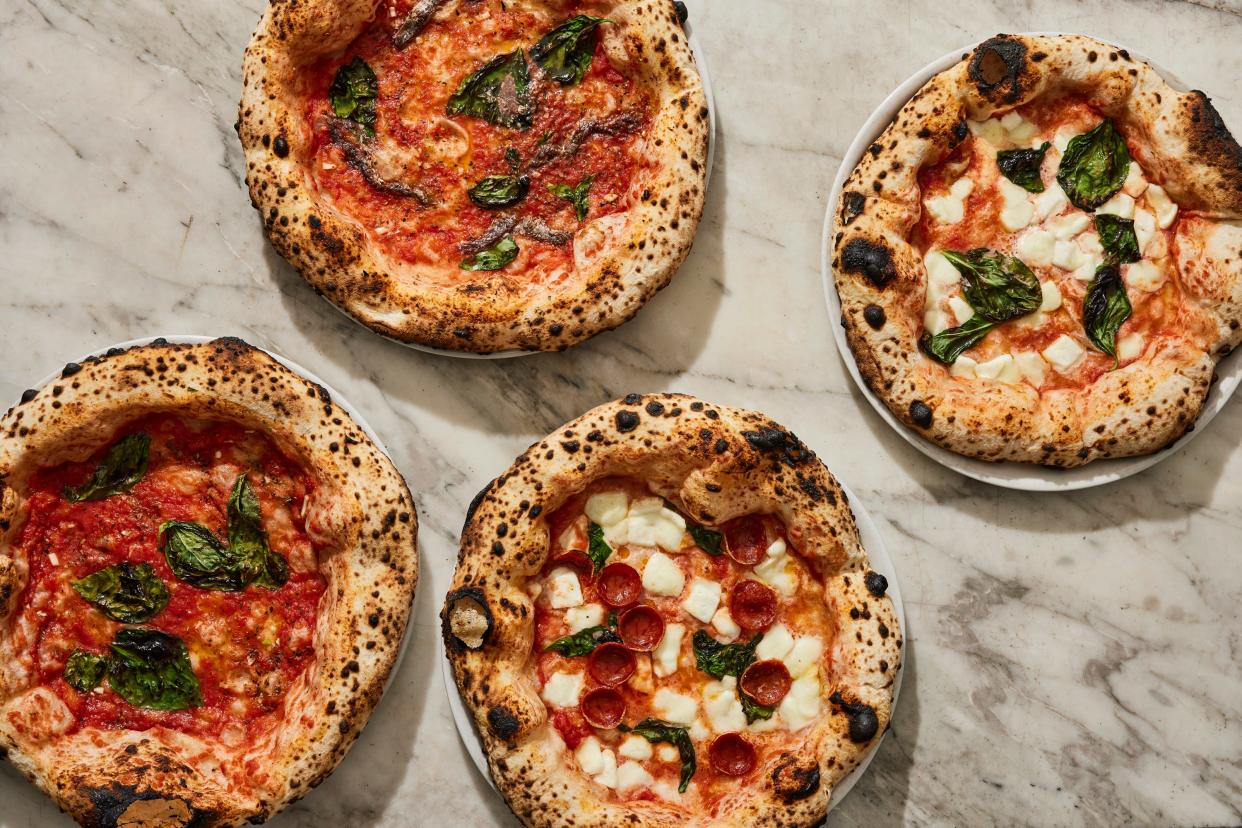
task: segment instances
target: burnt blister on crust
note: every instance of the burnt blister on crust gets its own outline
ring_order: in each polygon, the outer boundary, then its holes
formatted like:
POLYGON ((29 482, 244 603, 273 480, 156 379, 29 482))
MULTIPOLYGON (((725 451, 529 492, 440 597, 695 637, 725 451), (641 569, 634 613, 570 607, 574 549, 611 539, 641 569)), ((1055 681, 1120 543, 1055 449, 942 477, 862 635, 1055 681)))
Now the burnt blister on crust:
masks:
POLYGON ((874 597, 879 598, 884 596, 888 587, 888 582, 886 576, 874 571, 868 571, 864 577, 864 582, 867 589, 874 597))
POLYGON ((520 729, 520 720, 506 707, 497 705, 489 710, 487 716, 489 730, 499 738, 505 741, 510 741, 516 736, 520 729))
POLYGON ((106 787, 87 789, 86 794, 91 804, 91 810, 85 814, 82 823, 87 828, 166 828, 203 828, 215 822, 216 813, 195 809, 182 799, 169 798, 150 790, 139 791, 136 787, 113 783, 106 787))
POLYGON ((909 407, 909 415, 914 424, 922 428, 929 428, 933 420, 933 410, 928 404, 921 400, 913 400, 909 407))
POLYGON ((887 320, 885 311, 880 305, 870 304, 864 308, 863 317, 869 326, 876 330, 881 329, 885 324, 887 320))
POLYGON ((882 288, 896 277, 896 270, 890 249, 881 244, 876 244, 861 238, 853 238, 844 245, 841 256, 842 266, 845 272, 863 274, 876 288, 882 288))
POLYGON ((845 699, 839 691, 833 693, 829 699, 839 711, 848 717, 848 734, 851 741, 858 744, 868 743, 875 736, 879 728, 879 720, 873 708, 869 705, 856 701, 852 702, 845 699))
POLYGON ((774 427, 765 427, 754 431, 743 431, 742 435, 752 447, 761 452, 778 454, 788 465, 798 465, 806 461, 811 454, 802 442, 790 432, 774 427))
POLYGON ((866 197, 861 193, 854 191, 847 191, 842 198, 842 218, 843 226, 847 226, 853 222, 857 217, 863 213, 865 207, 866 197))
POLYGON ((999 35, 982 43, 976 48, 968 69, 969 77, 975 82, 980 94, 990 100, 1011 103, 1016 102, 1021 94, 1023 73, 1026 67, 1027 46, 1023 42, 1003 35, 999 35))
POLYGON ((821 779, 818 766, 793 754, 784 754, 773 770, 771 776, 775 793, 785 802, 790 803, 806 799, 816 793, 820 786, 821 779))
POLYGON ((445 644, 451 651, 478 650, 488 643, 494 628, 494 618, 483 591, 476 587, 462 587, 448 594, 442 614, 442 634, 445 644))
POLYGON ((1228 205, 1235 210, 1242 210, 1242 148, 1235 139, 1207 95, 1195 89, 1190 94, 1191 149, 1199 156, 1215 166, 1224 179, 1224 189, 1233 191, 1232 197, 1226 196, 1228 205))

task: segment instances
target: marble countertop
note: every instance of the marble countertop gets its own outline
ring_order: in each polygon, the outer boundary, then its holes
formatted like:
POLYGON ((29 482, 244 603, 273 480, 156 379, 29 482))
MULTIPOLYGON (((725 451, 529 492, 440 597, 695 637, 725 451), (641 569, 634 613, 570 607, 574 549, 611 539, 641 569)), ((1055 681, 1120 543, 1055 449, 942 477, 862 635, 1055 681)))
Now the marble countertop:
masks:
MULTIPOLYGON (((320 300, 266 244, 242 183, 242 154, 233 131, 243 49, 261 12, 261 0, 6 0, 0 4, 0 244, 1 400, 75 356, 132 337, 164 333, 232 334, 287 356, 320 374, 362 410, 384 439, 420 504, 423 571, 408 657, 369 726, 333 776, 273 826, 513 825, 513 818, 467 759, 451 720, 436 658, 437 610, 451 573, 462 516, 471 496, 531 442, 591 406, 631 391, 680 390, 730 405, 760 408, 796 431, 863 499, 884 535, 900 573, 908 617, 905 684, 893 725, 870 771, 828 820, 835 826, 898 824, 1219 825, 1242 823, 1242 488, 1242 404, 1232 404, 1189 446, 1140 476, 1098 490, 1042 496, 995 489, 947 472, 893 434, 852 385, 833 346, 819 280, 819 241, 827 194, 843 151, 874 106, 914 70, 951 49, 1001 31, 1063 29, 1129 44, 1210 94, 1235 132, 1242 131, 1242 4, 1238 0, 1081 2, 1071 0, 753 2, 704 0, 688 4, 714 76, 719 127, 715 174, 694 250, 676 280, 633 322, 567 353, 503 361, 466 361, 417 353, 374 336, 320 300)), ((7 765, 0 766, 0 826, 67 826, 69 821, 7 765)))

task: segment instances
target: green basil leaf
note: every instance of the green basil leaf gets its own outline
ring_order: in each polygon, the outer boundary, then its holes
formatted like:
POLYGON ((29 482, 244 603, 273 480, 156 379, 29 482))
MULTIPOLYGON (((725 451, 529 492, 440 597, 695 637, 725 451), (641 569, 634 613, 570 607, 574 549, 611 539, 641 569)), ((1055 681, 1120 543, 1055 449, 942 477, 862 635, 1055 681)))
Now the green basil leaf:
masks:
POLYGON ((595 50, 595 39, 592 35, 597 27, 608 19, 585 15, 578 15, 569 19, 542 37, 531 49, 531 57, 544 71, 548 76, 562 85, 573 85, 581 81, 591 64, 595 50))
POLYGON ((519 248, 511 235, 505 235, 493 247, 480 251, 469 258, 461 260, 459 267, 464 270, 473 271, 490 271, 503 269, 517 257, 519 248))
POLYGON ((448 115, 467 115, 480 118, 495 125, 519 129, 528 129, 533 121, 535 106, 530 94, 530 81, 529 70, 523 50, 519 48, 509 53, 495 57, 481 68, 463 80, 448 102, 446 109, 448 115))
POLYGON ((1042 291, 1037 277, 1020 259, 983 248, 976 248, 964 253, 945 250, 941 252, 961 273, 965 298, 978 315, 993 322, 1000 322, 1026 315, 1037 310, 1042 302, 1042 291))
POLYGON ((1105 120, 1092 130, 1070 139, 1060 162, 1056 179, 1074 206, 1086 211, 1092 211, 1107 201, 1121 189, 1128 175, 1131 158, 1124 140, 1110 120, 1105 120))
POLYGON ((150 439, 145 433, 136 433, 127 436, 112 446, 87 482, 77 487, 66 487, 63 491, 64 497, 71 502, 99 500, 118 493, 127 492, 144 477, 148 466, 150 439))
POLYGON ((131 627, 119 630, 111 646, 112 656, 108 661, 108 678, 111 689, 124 699, 135 706, 159 710, 178 710, 202 705, 201 691, 184 644, 178 637, 151 629, 131 627))
POLYGON ((1142 258, 1132 220, 1109 214, 1095 214, 1094 219, 1095 226, 1108 263, 1116 264, 1137 262, 1142 258))
POLYGON ((329 89, 329 100, 336 116, 350 120, 361 126, 368 135, 374 135, 374 128, 376 120, 376 103, 378 95, 378 87, 376 75, 366 62, 359 57, 355 57, 352 62, 339 68, 329 89))
POLYGON ((696 771, 697 767, 695 751, 687 729, 656 718, 646 718, 633 727, 622 724, 617 727, 620 732, 635 733, 652 743, 667 742, 678 748, 681 765, 679 792, 684 792, 696 771))
POLYGON ((1088 288, 1083 307, 1083 324, 1089 340, 1100 350, 1116 359, 1115 345, 1116 335, 1120 327, 1131 316, 1132 308, 1118 266, 1106 263, 1098 268, 1088 288))
POLYGON ((581 222, 585 219, 589 211, 589 205, 588 194, 595 178, 594 174, 585 178, 574 187, 563 184, 549 184, 548 188, 551 193, 559 198, 567 200, 574 206, 577 219, 581 222))
POLYGON ((133 564, 129 562, 122 562, 99 570, 82 579, 72 582, 71 586, 86 600, 96 606, 110 619, 123 623, 139 623, 147 621, 164 609, 169 599, 168 589, 147 563, 133 564))
POLYGON ((692 637, 692 643, 698 669, 719 680, 727 675, 738 677, 756 660, 755 649, 763 638, 764 633, 758 633, 748 642, 727 644, 717 641, 700 628, 692 637))
POLYGON ((88 692, 98 686, 103 679, 108 669, 108 660, 106 656, 76 649, 68 658, 64 672, 64 680, 73 688, 81 692, 88 692))
POLYGON ((587 555, 591 559, 594 571, 600 571, 613 550, 605 539, 603 528, 592 521, 588 528, 588 546, 587 555))
POLYGON ((516 205, 528 194, 530 183, 527 176, 506 175, 508 176, 488 176, 467 190, 472 202, 484 209, 500 209, 516 205))
POLYGON ((1043 192, 1045 188, 1041 176, 1041 170, 1046 152, 1050 146, 1050 142, 1044 142, 1039 148, 1002 150, 997 153, 997 164, 1002 174, 1012 182, 1030 192, 1036 193, 1043 192))
POLYGON ((621 642, 619 635, 610 628, 602 626, 592 626, 551 642, 545 649, 567 657, 577 657, 589 655, 596 647, 602 644, 612 642, 621 642))
POLYGON ((198 523, 182 521, 167 521, 162 524, 159 531, 163 539, 162 547, 167 563, 177 578, 200 588, 223 591, 236 591, 246 588, 240 573, 232 567, 232 558, 227 549, 210 530, 198 523))
POLYGON ((934 335, 924 332, 919 343, 923 351, 938 361, 945 364, 953 364, 963 352, 981 341, 998 323, 992 322, 977 314, 961 325, 944 330, 934 335))
POLYGON ((771 718, 775 711, 774 707, 761 705, 739 688, 738 691, 738 696, 748 724, 760 719, 767 720, 771 718))
POLYGON ((721 555, 722 533, 693 523, 688 523, 687 529, 696 545, 712 557, 721 555))
POLYGON ((241 572, 246 584, 252 583, 263 588, 276 590, 288 581, 288 565, 283 557, 271 551, 263 528, 258 499, 245 474, 241 474, 235 483, 228 502, 229 550, 234 561, 233 566, 241 572))

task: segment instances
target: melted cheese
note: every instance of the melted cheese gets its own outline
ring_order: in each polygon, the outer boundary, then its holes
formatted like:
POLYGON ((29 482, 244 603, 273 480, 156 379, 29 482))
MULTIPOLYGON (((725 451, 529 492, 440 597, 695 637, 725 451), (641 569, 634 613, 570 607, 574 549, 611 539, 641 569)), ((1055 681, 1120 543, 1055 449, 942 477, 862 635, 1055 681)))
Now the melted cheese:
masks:
POLYGON ((820 685, 817 673, 810 673, 793 681, 789 691, 778 707, 780 715, 791 731, 799 731, 811 724, 818 717, 821 708, 820 685))
POLYGON ((1012 356, 1006 353, 997 356, 992 359, 974 366, 977 377, 983 379, 994 380, 1006 383, 1013 383, 1019 381, 1020 375, 1012 356))
POLYGON ((574 673, 556 672, 551 675, 545 684, 541 696, 551 706, 567 708, 576 706, 583 689, 584 678, 582 673, 574 673))
POLYGON ((1155 213, 1160 229, 1166 229, 1171 226, 1177 215, 1178 207, 1168 196, 1166 191, 1160 185, 1150 184, 1145 193, 1147 201, 1155 213))
POLYGON ((676 562, 661 552, 656 552, 649 557, 644 567, 641 579, 644 589, 650 594, 660 596, 678 596, 682 592, 685 582, 684 574, 676 562))
POLYGON ((656 675, 662 677, 670 676, 677 671, 681 644, 685 631, 685 627, 677 623, 671 623, 666 625, 664 636, 653 652, 653 668, 656 675))
POLYGON ((1123 191, 1120 191, 1110 199, 1095 210, 1096 214, 1109 214, 1128 219, 1132 219, 1135 213, 1135 200, 1123 191))
POLYGON ((660 688, 655 694, 652 700, 653 709, 664 719, 675 724, 689 725, 696 720, 697 712, 697 704, 692 697, 677 693, 667 688, 660 688))
POLYGON ((602 625, 606 617, 605 608, 600 604, 592 603, 568 609, 565 614, 565 619, 571 633, 575 633, 590 627, 602 625))
POLYGON ((626 761, 617 768, 616 777, 616 789, 622 792, 641 787, 649 787, 654 784, 654 777, 640 765, 632 761, 626 761))
POLYGON ((651 758, 654 752, 650 742, 641 736, 634 734, 629 734, 620 745, 617 750, 618 755, 630 759, 643 761, 651 758))
POLYGON ((999 190, 1002 197, 1003 205, 1000 216, 1000 220, 1003 227, 1010 232, 1016 232, 1028 226, 1034 217, 1034 207, 1025 189, 1002 177, 997 180, 999 190))
POLYGON ((1056 236, 1051 232, 1041 229, 1032 229, 1020 235, 1015 247, 1015 252, 1018 258, 1030 267, 1046 267, 1054 262, 1054 252, 1057 246, 1056 236))
POLYGON ((1035 197, 1035 215, 1038 220, 1043 221, 1060 213, 1068 204, 1068 198, 1058 183, 1054 180, 1049 183, 1044 191, 1035 197))
POLYGON ((625 519, 629 509, 628 497, 624 491, 615 491, 596 494, 588 499, 585 506, 585 512, 590 520, 606 529, 610 528, 625 519))
POLYGON ((1059 308, 1062 303, 1062 295, 1058 286, 1053 282, 1049 281, 1041 282, 1041 304, 1039 310, 1043 312, 1050 312, 1059 308))
POLYGON ((976 377, 975 369, 977 365, 977 361, 970 357, 962 354, 949 368, 950 373, 952 376, 972 379, 976 377))
POLYGON ((723 733, 742 730, 746 725, 746 718, 736 691, 736 678, 726 675, 721 681, 705 683, 702 692, 704 710, 713 731, 723 733))
POLYGON ((1138 333, 1132 333, 1118 340, 1116 350, 1118 359, 1122 361, 1128 361, 1136 359, 1142 354, 1144 346, 1144 339, 1142 335, 1138 333))
POLYGON ((797 678, 807 674, 817 667, 824 650, 823 640, 815 636, 803 636, 798 638, 790 651, 783 660, 792 677, 797 678))
POLYGON ((784 596, 791 596, 796 593, 798 586, 798 574, 786 551, 785 541, 777 539, 768 549, 766 558, 755 566, 753 570, 757 578, 772 587, 784 596))
POLYGON ((1042 351, 1042 356, 1060 372, 1064 372, 1074 365, 1083 355, 1086 351, 1075 340, 1066 334, 1062 334, 1042 351))
POLYGON ((794 645, 794 640, 787 627, 781 623, 776 623, 771 626, 765 634, 763 638, 756 647, 757 660, 782 659, 787 655, 794 645))
POLYGON ((924 200, 924 205, 932 217, 940 224, 954 224, 959 222, 964 218, 965 200, 973 189, 974 182, 964 175, 951 185, 946 195, 930 197, 924 200))
POLYGON ((1148 184, 1139 165, 1131 160, 1127 176, 1121 190, 1131 197, 1136 199, 1140 197, 1148 187, 1148 184))
POLYGON ((583 595, 578 577, 574 571, 564 567, 556 567, 549 575, 550 601, 551 607, 559 609, 580 606, 583 602, 583 595))
POLYGON ((1148 292, 1159 290, 1166 280, 1166 276, 1163 265, 1165 260, 1157 261, 1145 259, 1135 263, 1123 265, 1123 277, 1126 284, 1131 287, 1148 292))
POLYGON ((688 593, 681 605, 686 612, 703 623, 710 623, 719 605, 722 590, 719 583, 709 579, 695 578, 691 583, 688 593))
POLYGON ((974 309, 963 298, 956 296, 952 296, 948 301, 949 306, 957 325, 961 325, 974 316, 974 309))
POLYGON ((732 618, 727 606, 722 606, 717 611, 712 618, 711 623, 714 628, 726 639, 734 639, 740 634, 741 629, 732 618))
POLYGON ((1020 375, 1038 389, 1043 383, 1045 376, 1045 363, 1043 359, 1036 351, 1021 351, 1014 354, 1014 360, 1020 375))

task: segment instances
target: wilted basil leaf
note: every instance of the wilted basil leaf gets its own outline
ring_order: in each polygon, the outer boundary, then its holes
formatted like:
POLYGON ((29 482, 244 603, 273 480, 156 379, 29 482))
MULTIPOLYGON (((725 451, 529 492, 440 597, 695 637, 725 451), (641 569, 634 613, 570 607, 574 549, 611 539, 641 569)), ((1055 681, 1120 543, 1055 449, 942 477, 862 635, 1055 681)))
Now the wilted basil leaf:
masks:
POLYGON ((485 209, 497 209, 509 207, 517 204, 527 195, 530 183, 527 176, 505 175, 507 176, 487 176, 468 190, 469 198, 478 206, 485 209))
POLYGON ((156 575, 148 563, 133 564, 129 562, 122 562, 99 570, 84 578, 73 582, 71 586, 86 600, 98 607, 109 619, 124 623, 140 623, 148 620, 160 612, 168 604, 169 594, 166 586, 156 575))
POLYGON ((611 642, 621 642, 621 638, 615 631, 604 626, 593 626, 567 636, 562 637, 550 643, 545 649, 567 657, 577 657, 589 655, 599 645, 611 642))
POLYGON ((761 705, 739 688, 738 691, 738 696, 748 724, 760 719, 769 720, 775 711, 774 707, 761 705))
POLYGON ((359 57, 355 57, 353 61, 339 68, 329 89, 329 100, 336 116, 351 120, 360 125, 368 135, 374 135, 374 127, 376 120, 376 102, 378 94, 377 78, 368 64, 359 57))
POLYGON ((105 656, 81 650, 75 650, 68 658, 64 672, 65 681, 72 687, 81 692, 88 692, 98 686, 105 676, 108 666, 108 660, 105 656))
POLYGON ((1041 176, 1041 169, 1046 152, 1050 146, 1050 142, 1044 142, 1039 148, 1002 150, 997 153, 997 164, 1002 174, 1014 183, 1033 193, 1043 192, 1045 188, 1041 176))
POLYGON ((1091 211, 1106 202, 1121 189, 1128 175, 1131 158, 1124 140, 1109 120, 1105 120, 1091 131, 1070 139, 1059 165, 1056 179, 1074 206, 1086 211, 1091 211))
POLYGON ((192 667, 186 647, 179 638, 153 629, 137 628, 126 628, 119 631, 111 646, 112 656, 108 661, 108 678, 111 689, 128 702, 136 706, 159 710, 178 710, 203 704, 200 687, 192 667))
POLYGON ((448 116, 462 114, 480 118, 496 125, 520 129, 528 129, 533 121, 534 103, 530 96, 530 82, 529 71, 523 51, 519 48, 510 53, 497 56, 464 80, 449 100, 446 109, 448 116))
POLYGON ((262 522, 258 499, 246 476, 242 473, 235 483, 228 502, 228 512, 229 550, 246 583, 273 590, 278 589, 288 581, 287 563, 284 558, 270 550, 262 522))
POLYGON ((574 206, 577 219, 581 222, 585 219, 589 211, 588 193, 596 176, 592 175, 586 177, 574 187, 563 184, 549 184, 548 189, 553 195, 571 202, 574 206))
POLYGON ((632 732, 652 743, 666 742, 678 748, 681 765, 679 792, 684 792, 697 769, 695 751, 687 729, 659 719, 647 718, 632 727, 622 724, 616 729, 627 733, 632 732))
POLYGON ((87 482, 77 487, 66 487, 63 491, 64 497, 71 502, 98 500, 116 494, 128 491, 146 475, 149 455, 150 439, 145 433, 135 433, 123 438, 110 449, 87 482))
POLYGON ((763 633, 757 633, 747 644, 739 643, 725 644, 716 640, 703 630, 699 629, 692 637, 692 642, 697 668, 719 680, 727 675, 738 677, 756 660, 755 649, 764 637, 763 633))
POLYGON ((588 527, 588 546, 587 555, 591 559, 594 571, 598 572, 603 567, 606 560, 612 553, 612 549, 604 537, 604 529, 599 525, 591 521, 588 527))
POLYGON ((1083 307, 1083 322, 1088 338, 1097 348, 1116 359, 1115 344, 1117 331, 1131 314, 1132 308, 1118 267, 1112 264, 1105 264, 1096 269, 1096 273, 1088 288, 1083 307))
POLYGON ((719 556, 721 553, 722 533, 709 529, 697 524, 689 523, 687 529, 696 545, 708 554, 714 556, 719 556))
POLYGON ((1117 264, 1137 262, 1142 258, 1132 220, 1109 214, 1096 214, 1093 220, 1108 263, 1117 264))
POLYGON ((531 49, 531 57, 553 79, 562 85, 572 85, 580 82, 592 63, 595 47, 594 30, 602 23, 612 21, 586 15, 578 15, 567 20, 540 39, 531 49))
POLYGON ((924 332, 919 344, 926 354, 945 364, 953 364, 963 352, 981 341, 998 323, 990 321, 977 314, 958 326, 944 330, 934 335, 924 332))
POLYGON ((160 533, 163 539, 162 549, 170 568, 178 578, 200 588, 227 591, 236 591, 244 588, 245 584, 240 581, 239 574, 230 566, 231 558, 227 549, 210 530, 198 523, 182 521, 167 521, 160 526, 160 533))
POLYGON ((504 235, 493 247, 480 251, 469 258, 462 260, 459 265, 461 269, 472 271, 490 271, 503 269, 517 257, 519 248, 511 235, 504 235))
POLYGON ((1032 271, 1019 259, 982 248, 976 248, 964 253, 945 251, 941 252, 961 273, 965 298, 977 314, 990 321, 1001 322, 1031 313, 1038 309, 1042 301, 1042 291, 1038 280, 1032 271))

